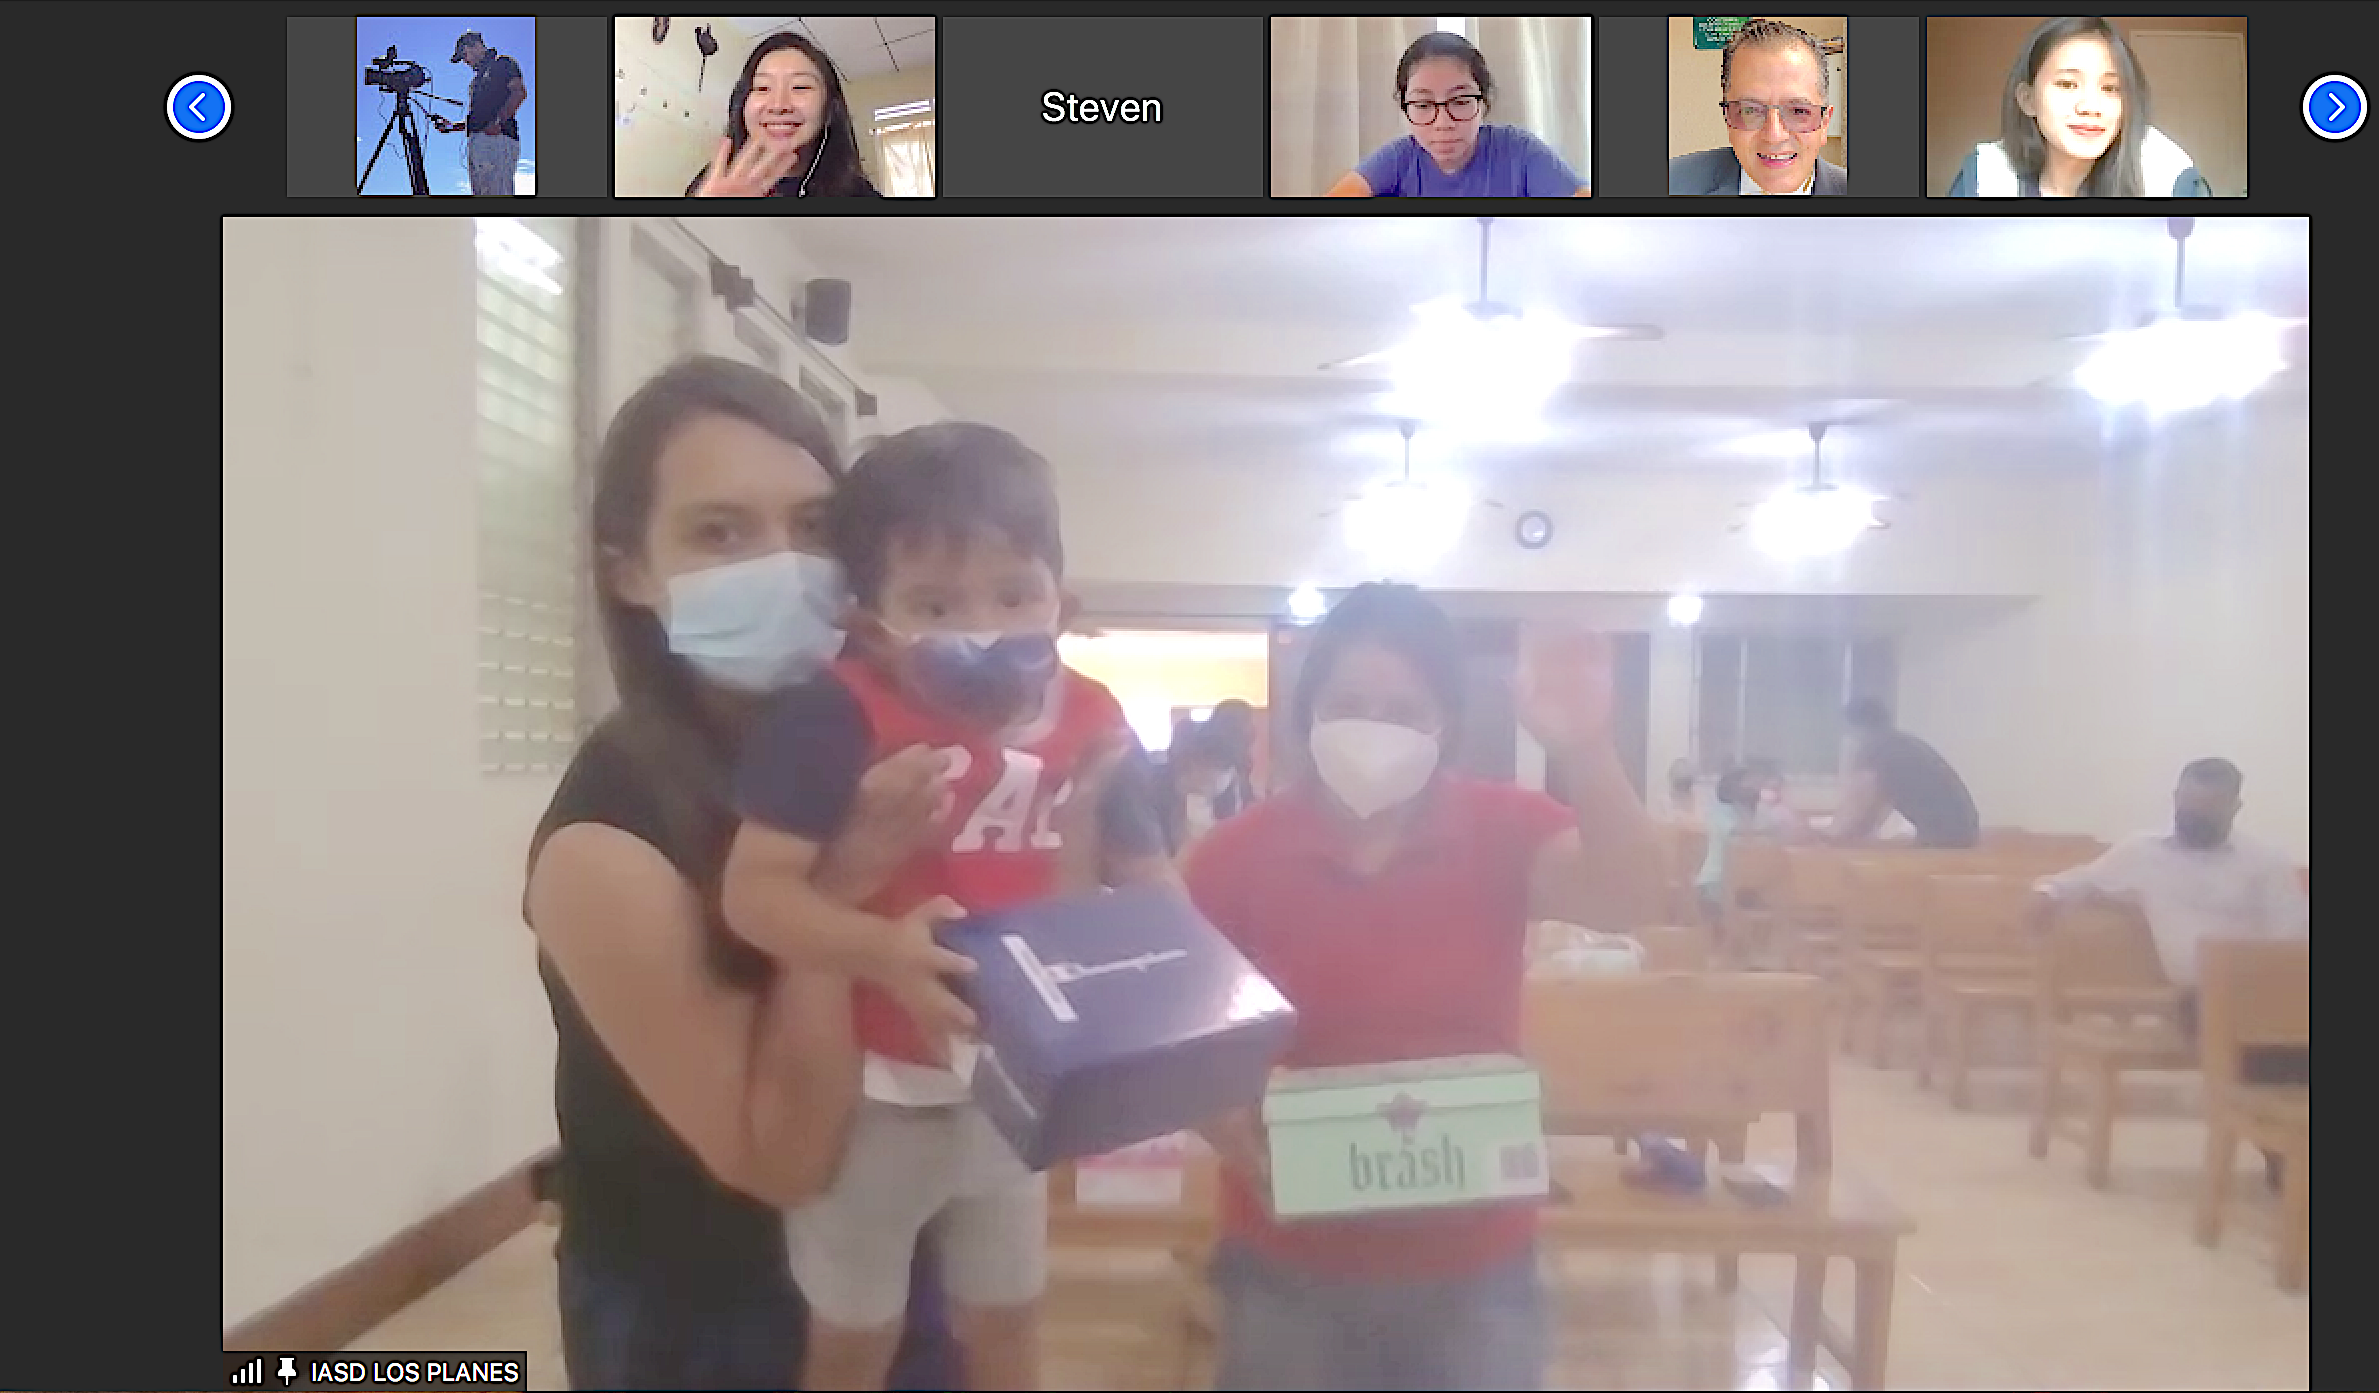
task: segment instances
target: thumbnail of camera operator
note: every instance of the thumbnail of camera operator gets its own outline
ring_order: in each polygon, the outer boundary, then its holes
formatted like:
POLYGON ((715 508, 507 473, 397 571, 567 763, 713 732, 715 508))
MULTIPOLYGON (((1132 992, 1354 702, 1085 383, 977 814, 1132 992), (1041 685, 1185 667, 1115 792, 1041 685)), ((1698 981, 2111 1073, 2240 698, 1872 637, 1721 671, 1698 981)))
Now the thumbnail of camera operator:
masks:
POLYGON ((534 72, 535 20, 528 17, 477 18, 406 17, 357 19, 357 50, 362 75, 356 112, 357 193, 363 195, 515 196, 535 193, 534 72), (436 135, 457 137, 425 151, 423 123, 436 135))

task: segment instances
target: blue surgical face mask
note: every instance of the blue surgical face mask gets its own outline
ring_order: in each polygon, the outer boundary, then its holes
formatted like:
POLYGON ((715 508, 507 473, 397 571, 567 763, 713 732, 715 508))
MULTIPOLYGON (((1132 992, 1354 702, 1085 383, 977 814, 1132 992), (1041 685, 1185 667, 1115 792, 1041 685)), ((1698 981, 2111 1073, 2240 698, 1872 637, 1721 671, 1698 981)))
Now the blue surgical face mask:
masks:
POLYGON ((932 633, 903 639, 907 677, 923 698, 958 715, 994 725, 1007 725, 1034 715, 1039 700, 1057 674, 1060 661, 1055 637, 1044 632, 995 633, 932 633))
POLYGON ((670 649, 708 680, 737 691, 759 693, 777 690, 811 675, 840 652, 845 637, 839 625, 846 601, 842 573, 833 561, 800 552, 783 551, 670 578, 665 626, 670 649))

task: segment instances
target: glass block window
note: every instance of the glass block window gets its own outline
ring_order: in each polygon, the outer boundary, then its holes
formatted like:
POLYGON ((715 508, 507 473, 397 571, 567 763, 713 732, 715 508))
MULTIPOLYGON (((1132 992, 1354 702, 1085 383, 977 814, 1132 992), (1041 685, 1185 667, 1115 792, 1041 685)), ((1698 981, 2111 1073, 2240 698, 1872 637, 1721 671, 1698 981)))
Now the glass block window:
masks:
POLYGON ((576 221, 557 217, 477 218, 477 429, 479 524, 478 702, 481 768, 491 774, 557 773, 566 765, 579 734, 575 656, 579 605, 579 392, 576 221))

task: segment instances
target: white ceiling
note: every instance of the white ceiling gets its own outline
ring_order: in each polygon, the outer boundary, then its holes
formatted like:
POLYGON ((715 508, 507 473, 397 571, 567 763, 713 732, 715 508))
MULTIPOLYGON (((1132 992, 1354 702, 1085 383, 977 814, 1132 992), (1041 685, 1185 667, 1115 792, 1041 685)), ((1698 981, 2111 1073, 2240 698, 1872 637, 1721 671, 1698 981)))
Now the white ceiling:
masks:
MULTIPOLYGON (((825 50, 847 80, 931 68, 935 60, 935 20, 931 17, 735 17, 722 18, 719 25, 740 31, 747 46, 772 33, 791 28, 808 36, 825 50)), ((739 53, 733 57, 738 65, 744 60, 739 53)))
MULTIPOLYGON (((2068 337, 2126 326, 2172 301, 2174 250, 2163 218, 2015 217, 1806 218, 1530 217, 1495 221, 1490 291, 1496 300, 1547 305, 1582 323, 1656 323, 1665 341, 1588 344, 1539 444, 1464 447, 1473 469, 1663 466, 1805 458, 1809 418, 1890 409, 1828 438, 1827 453, 1867 473, 1896 464, 2003 468, 2088 465, 2104 457, 2109 430, 2099 411, 2062 382, 2088 350, 2068 337)), ((868 373, 917 378, 953 412, 1013 429, 1062 463, 1347 462, 1374 470, 1400 448, 1375 376, 1318 371, 1319 364, 1381 348, 1403 334, 1411 305, 1444 294, 1477 294, 1476 218, 1357 215, 1265 218, 807 218, 785 226, 819 273, 854 281, 853 349, 868 373)), ((2305 219, 2202 218, 2190 240, 2186 297, 2190 304, 2299 317, 2310 312, 2305 219)), ((2303 394, 2303 334, 2290 343, 2299 368, 2266 391, 2303 394)))

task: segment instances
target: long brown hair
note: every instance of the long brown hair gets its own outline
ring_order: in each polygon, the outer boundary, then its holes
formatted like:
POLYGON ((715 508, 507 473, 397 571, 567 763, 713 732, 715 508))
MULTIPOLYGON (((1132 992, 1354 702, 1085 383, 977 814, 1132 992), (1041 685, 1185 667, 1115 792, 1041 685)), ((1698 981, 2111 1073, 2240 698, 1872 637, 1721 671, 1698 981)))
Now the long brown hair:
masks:
POLYGON ((647 381, 615 413, 596 456, 590 518, 595 602, 619 703, 603 727, 638 766, 670 837, 707 908, 706 935, 714 964, 729 980, 751 982, 768 976, 767 960, 727 931, 717 912, 719 878, 735 823, 727 791, 737 737, 693 671, 670 650, 662 622, 652 611, 619 598, 610 582, 610 568, 643 554, 657 487, 658 458, 679 429, 703 416, 722 415, 749 423, 809 453, 838 483, 844 473, 840 453, 822 416, 785 380, 756 367, 711 355, 683 359, 647 381))
POLYGON ((2008 74, 2003 91, 2001 147, 2018 178, 2036 185, 2047 164, 2047 144, 2036 119, 2022 110, 2022 93, 2037 84, 2039 71, 2057 47, 2078 36, 2102 39, 2113 56, 2122 90, 2123 115, 2114 139, 2096 160, 2077 191, 2081 196, 2116 197, 2166 196, 2172 190, 2147 190, 2142 158, 2150 130, 2150 94, 2148 78, 2120 29, 2108 18, 2096 16, 2068 16, 2048 18, 2028 36, 2008 74))

